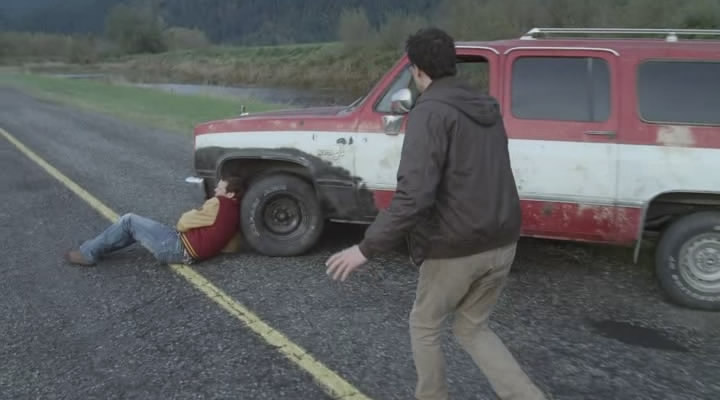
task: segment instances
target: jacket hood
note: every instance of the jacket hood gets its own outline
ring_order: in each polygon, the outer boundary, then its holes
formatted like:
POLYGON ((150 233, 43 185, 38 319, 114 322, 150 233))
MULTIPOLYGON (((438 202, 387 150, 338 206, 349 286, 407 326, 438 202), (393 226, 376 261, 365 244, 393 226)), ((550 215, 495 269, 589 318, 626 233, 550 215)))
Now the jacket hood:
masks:
POLYGON ((457 78, 453 77, 448 77, 433 81, 429 87, 419 96, 417 104, 430 101, 437 101, 448 105, 458 110, 480 125, 489 126, 496 124, 501 117, 497 101, 492 97, 477 90, 472 88, 457 78))

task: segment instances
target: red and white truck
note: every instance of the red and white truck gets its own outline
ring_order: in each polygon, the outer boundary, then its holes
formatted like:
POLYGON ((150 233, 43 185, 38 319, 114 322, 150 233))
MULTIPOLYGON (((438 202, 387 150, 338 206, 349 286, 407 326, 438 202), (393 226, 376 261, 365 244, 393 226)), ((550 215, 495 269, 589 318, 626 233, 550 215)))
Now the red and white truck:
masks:
MULTIPOLYGON (((634 246, 637 262, 641 240, 650 235, 658 236, 656 255, 657 275, 664 290, 679 304, 702 309, 720 310, 720 30, 578 29, 535 28, 519 39, 484 42, 457 42, 458 73, 499 100, 508 134, 513 169, 523 204, 524 236, 634 246)), ((379 209, 388 207, 394 192, 407 112, 415 95, 407 57, 402 57, 366 95, 348 106, 302 109, 252 114, 199 124, 194 131, 195 171, 209 189, 219 177, 228 174, 247 177, 250 186, 242 201, 242 229, 251 247, 269 256, 291 256, 306 252, 315 244, 328 220, 352 223, 370 223, 379 209)))

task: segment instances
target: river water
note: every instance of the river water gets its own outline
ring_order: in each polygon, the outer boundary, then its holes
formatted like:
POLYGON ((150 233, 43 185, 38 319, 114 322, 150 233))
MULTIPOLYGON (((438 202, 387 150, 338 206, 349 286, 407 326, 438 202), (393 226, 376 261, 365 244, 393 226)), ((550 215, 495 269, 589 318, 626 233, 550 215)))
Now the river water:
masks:
MULTIPOLYGON (((275 87, 229 86, 222 86, 199 84, 162 83, 131 83, 127 85, 157 89, 179 94, 194 95, 206 95, 228 97, 240 99, 247 98, 269 103, 284 104, 299 107, 350 105, 355 98, 340 90, 326 89, 302 89, 275 87)), ((108 77, 103 74, 54 74, 55 76, 73 79, 102 79, 108 77)))
POLYGON ((255 87, 216 86, 212 85, 165 83, 135 83, 134 86, 154 88, 180 94, 189 94, 194 95, 198 94, 239 98, 249 98, 265 102, 284 104, 302 107, 348 105, 355 99, 347 94, 337 90, 307 89, 255 87))

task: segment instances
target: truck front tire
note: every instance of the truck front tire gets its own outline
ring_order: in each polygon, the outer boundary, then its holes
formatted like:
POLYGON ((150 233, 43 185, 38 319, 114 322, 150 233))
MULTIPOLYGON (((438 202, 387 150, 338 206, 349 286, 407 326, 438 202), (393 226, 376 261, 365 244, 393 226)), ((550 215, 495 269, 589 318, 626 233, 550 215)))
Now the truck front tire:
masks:
POLYGON ((715 311, 720 310, 720 212, 700 212, 683 217, 674 222, 663 234, 657 247, 656 254, 656 270, 661 286, 673 301, 684 306, 697 309, 715 311))
POLYGON ((274 174, 259 178, 252 183, 241 201, 241 217, 240 226, 249 245, 263 255, 284 257, 301 255, 314 246, 321 236, 324 226, 324 216, 313 186, 301 178, 290 174, 274 174))

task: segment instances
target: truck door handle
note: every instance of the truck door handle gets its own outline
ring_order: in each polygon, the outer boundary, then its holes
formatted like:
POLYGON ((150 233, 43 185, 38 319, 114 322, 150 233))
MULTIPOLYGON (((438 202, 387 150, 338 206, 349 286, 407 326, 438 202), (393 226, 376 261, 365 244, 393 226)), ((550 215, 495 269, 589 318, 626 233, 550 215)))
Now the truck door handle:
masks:
POLYGON ((339 144, 343 144, 343 145, 347 143, 345 138, 341 138, 337 139, 336 143, 339 144))
POLYGON ((616 132, 614 131, 586 131, 584 132, 586 135, 595 136, 617 137, 616 136, 616 132))

